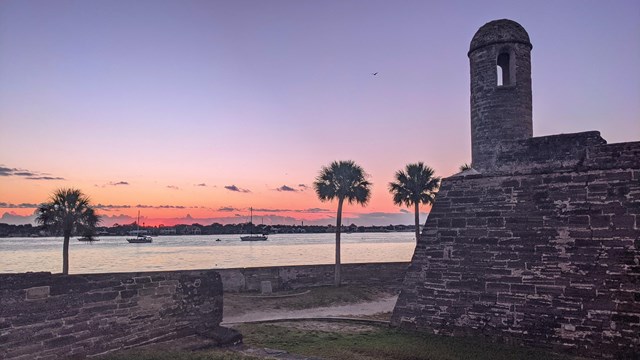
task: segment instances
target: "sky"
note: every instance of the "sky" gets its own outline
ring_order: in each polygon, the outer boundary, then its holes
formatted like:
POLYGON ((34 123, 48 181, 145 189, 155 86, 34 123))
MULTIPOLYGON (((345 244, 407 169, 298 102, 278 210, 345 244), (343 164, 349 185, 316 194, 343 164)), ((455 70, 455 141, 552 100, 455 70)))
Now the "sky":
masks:
POLYGON ((346 205, 344 223, 362 225, 412 224, 412 210, 394 205, 387 188, 395 172, 409 163, 421 161, 434 168, 437 176, 448 177, 470 160, 469 67, 467 52, 475 31, 488 21, 505 18, 519 22, 531 37, 534 136, 597 130, 610 143, 640 140, 640 2, 636 0, 594 1, 414 1, 338 0, 120 1, 4 0, 0 6, 0 223, 31 223, 36 205, 46 201, 54 189, 73 186, 88 194, 107 225, 135 222, 138 210, 145 225, 246 222, 250 207, 254 208, 254 222, 269 224, 328 224, 335 221, 336 202, 319 202, 311 186, 321 167, 337 160, 353 160, 364 168, 374 186, 368 206, 346 205))

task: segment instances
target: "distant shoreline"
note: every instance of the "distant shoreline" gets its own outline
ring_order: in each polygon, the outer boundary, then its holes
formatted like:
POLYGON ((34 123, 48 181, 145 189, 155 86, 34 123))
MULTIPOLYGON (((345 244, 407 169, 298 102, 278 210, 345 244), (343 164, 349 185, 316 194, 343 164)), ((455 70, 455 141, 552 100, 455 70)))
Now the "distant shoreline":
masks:
MULTIPOLYGON (((236 235, 254 233, 276 234, 325 233, 335 233, 337 227, 330 225, 325 226, 315 225, 254 225, 247 223, 224 225, 216 223, 209 225, 194 224, 190 225, 185 224, 170 226, 155 227, 145 226, 140 227, 139 233, 154 236, 161 236, 165 235, 172 236, 217 235, 236 235)), ((23 225, 16 225, 0 223, 0 238, 32 237, 34 238, 56 236, 55 233, 47 232, 41 226, 23 225)), ((414 225, 362 226, 352 225, 342 226, 342 233, 369 233, 392 232, 414 232, 414 225)), ((95 235, 107 237, 112 236, 129 236, 138 233, 136 223, 124 225, 118 225, 110 227, 98 227, 95 235)))

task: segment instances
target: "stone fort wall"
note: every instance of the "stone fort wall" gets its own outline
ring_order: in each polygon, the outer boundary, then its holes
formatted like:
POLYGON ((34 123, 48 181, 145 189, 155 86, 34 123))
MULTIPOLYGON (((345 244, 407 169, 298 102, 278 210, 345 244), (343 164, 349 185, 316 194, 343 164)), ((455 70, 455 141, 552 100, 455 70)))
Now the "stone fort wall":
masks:
POLYGON ((146 344, 189 336, 195 334, 206 334, 218 328, 222 318, 222 283, 218 272, 204 271, 187 271, 76 275, 64 275, 44 273, 0 274, 0 359, 45 359, 78 358, 146 344))
POLYGON ((500 144, 499 166, 492 173, 452 176, 444 180, 415 252, 392 317, 392 323, 400 327, 450 335, 468 334, 483 335, 513 342, 570 351, 597 358, 623 357, 640 351, 640 142, 606 145, 597 132, 534 138, 500 144))
MULTIPOLYGON (((74 275, 66 276, 46 273, 0 274, 0 359, 38 359, 81 358, 92 355, 199 334, 217 341, 216 333, 222 320, 223 291, 237 292, 260 291, 262 282, 269 281, 274 291, 320 286, 332 286, 334 278, 334 265, 291 266, 218 269, 214 271, 205 270, 74 275)), ((343 264, 343 283, 400 288, 409 263, 404 262, 382 263, 343 264)))
MULTIPOLYGON (((332 286, 334 282, 334 273, 335 265, 300 265, 296 266, 262 267, 244 268, 217 269, 221 276, 225 292, 237 292, 260 291, 262 281, 270 281, 273 291, 277 291, 320 286, 332 286)), ((389 263, 364 263, 342 264, 342 284, 347 285, 359 285, 382 286, 396 289, 401 286, 409 263, 405 262, 391 262, 389 263)))

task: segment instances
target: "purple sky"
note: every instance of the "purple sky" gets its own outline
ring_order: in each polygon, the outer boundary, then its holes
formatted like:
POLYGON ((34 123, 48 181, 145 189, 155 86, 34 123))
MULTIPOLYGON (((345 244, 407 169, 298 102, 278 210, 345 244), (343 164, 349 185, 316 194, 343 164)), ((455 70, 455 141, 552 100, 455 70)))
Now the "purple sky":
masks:
POLYGON ((508 18, 519 22, 529 33, 533 46, 532 59, 534 136, 597 130, 610 142, 637 141, 640 137, 640 1, 309 1, 0 1, 0 166, 37 171, 66 179, 46 181, 0 179, 0 203, 39 203, 58 186, 79 186, 99 202, 111 204, 171 204, 212 208, 225 207, 335 208, 334 204, 321 204, 311 192, 286 194, 272 190, 282 186, 310 185, 321 166, 334 160, 353 159, 365 168, 375 186, 371 204, 368 208, 350 207, 347 212, 397 214, 411 223, 411 215, 392 205, 386 186, 395 171, 409 162, 423 161, 435 168, 438 175, 448 176, 470 158, 469 84, 468 45, 476 30, 490 20, 508 18), (93 186, 121 181, 132 184, 108 189, 93 186), (224 192, 231 185, 252 191, 247 194, 224 192), (209 193, 193 187, 199 183, 209 184, 209 193))

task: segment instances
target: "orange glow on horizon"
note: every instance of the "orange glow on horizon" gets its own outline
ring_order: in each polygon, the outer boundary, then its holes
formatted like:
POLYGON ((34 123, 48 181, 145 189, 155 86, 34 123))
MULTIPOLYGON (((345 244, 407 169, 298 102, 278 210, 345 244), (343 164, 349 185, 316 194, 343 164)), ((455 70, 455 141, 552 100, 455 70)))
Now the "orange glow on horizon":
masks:
MULTIPOLYGON (((95 196, 89 193, 93 205, 97 207, 98 214, 103 217, 103 226, 111 226, 116 223, 121 224, 129 224, 135 221, 139 210, 141 218, 140 222, 148 226, 187 224, 199 223, 204 226, 216 222, 225 224, 232 223, 243 223, 249 221, 249 208, 253 207, 254 223, 264 223, 270 225, 284 224, 289 225, 305 222, 328 224, 334 223, 337 206, 337 201, 321 203, 309 189, 305 194, 280 194, 276 191, 263 196, 252 205, 246 199, 240 201, 228 199, 208 205, 202 202, 191 205, 180 202, 177 197, 173 202, 143 201, 135 204, 120 202, 113 202, 101 200, 105 193, 99 190, 100 196, 95 196), (241 205, 231 206, 235 203, 241 205)), ((363 214, 376 213, 399 213, 399 208, 392 204, 389 193, 380 194, 374 192, 371 203, 366 207, 356 204, 345 204, 342 215, 346 219, 353 218, 363 214)), ((0 213, 6 213, 17 216, 27 217, 35 213, 36 207, 0 207, 0 213)), ((35 204, 48 201, 48 196, 38 201, 31 202, 35 204)), ((428 212, 430 207, 422 206, 421 212, 428 212)), ((12 204, 23 204, 17 201, 12 204)))

